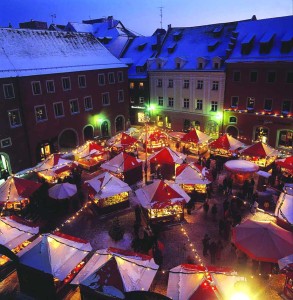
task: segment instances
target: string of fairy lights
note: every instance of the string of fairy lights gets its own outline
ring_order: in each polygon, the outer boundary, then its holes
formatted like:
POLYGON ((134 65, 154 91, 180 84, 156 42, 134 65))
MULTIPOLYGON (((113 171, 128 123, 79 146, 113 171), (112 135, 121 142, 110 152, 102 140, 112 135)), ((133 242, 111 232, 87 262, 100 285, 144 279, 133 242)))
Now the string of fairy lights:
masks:
MULTIPOLYGON (((204 271, 196 271, 194 272, 190 271, 186 272, 182 271, 178 272, 175 272, 171 270, 160 270, 161 274, 170 273, 181 273, 186 274, 199 273, 203 273, 205 278, 216 293, 216 284, 212 278, 210 274, 213 273, 223 274, 223 272, 217 272, 215 271, 209 272, 208 268, 205 265, 194 244, 191 240, 189 236, 182 223, 180 223, 182 233, 186 238, 191 251, 201 267, 203 267, 204 271)), ((90 205, 94 202, 89 198, 78 211, 62 223, 50 233, 54 235, 55 232, 59 232, 63 227, 77 219, 88 207, 90 205)), ((35 172, 46 171, 56 168, 56 166, 49 167, 41 170, 39 169, 45 162, 43 164, 39 165, 34 168, 27 171, 23 174, 27 174, 35 172)), ((67 246, 84 252, 89 254, 93 250, 84 250, 69 244, 63 242, 57 239, 50 235, 50 239, 51 238, 59 243, 63 244, 67 246)), ((11 195, 12 180, 9 184, 7 198, 3 207, 0 214, 2 217, 6 206, 10 199, 11 195)), ((122 259, 131 263, 139 267, 144 268, 148 270, 158 270, 135 262, 131 261, 124 257, 118 256, 122 259)), ((80 153, 87 148, 89 141, 83 146, 79 147, 71 152, 73 153, 80 153), (73 152, 79 149, 83 149, 78 152, 73 152)), ((279 207, 280 213, 284 219, 288 222, 287 218, 286 218, 281 210, 285 200, 285 192, 279 207)), ((7 223, 1 219, 2 222, 11 227, 29 234, 33 236, 33 234, 7 223)), ((61 167, 69 165, 73 163, 72 161, 57 165, 61 167)), ((187 164, 195 170, 202 176, 202 174, 191 164, 187 164)), ((112 176, 108 182, 101 186, 101 190, 105 188, 105 187, 112 178, 112 176)), ((224 273, 225 275, 230 276, 235 276, 235 273, 224 273)), ((96 251, 95 255, 110 255, 108 254, 103 254, 96 251)), ((61 154, 68 154, 68 152, 58 153, 61 154)), ((177 153, 174 153, 179 157, 177 153)), ((124 163, 122 161, 121 165, 124 163)), ((111 255, 116 255, 112 253, 111 255)))

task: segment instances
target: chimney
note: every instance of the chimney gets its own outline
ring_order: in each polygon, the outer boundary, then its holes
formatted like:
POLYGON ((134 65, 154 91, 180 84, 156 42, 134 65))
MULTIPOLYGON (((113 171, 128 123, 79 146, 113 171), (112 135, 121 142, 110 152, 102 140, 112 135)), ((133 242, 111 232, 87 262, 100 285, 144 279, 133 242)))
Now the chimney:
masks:
POLYGON ((108 22, 108 29, 113 28, 113 22, 114 24, 113 20, 113 16, 108 16, 107 20, 108 22))
POLYGON ((168 24, 168 30, 171 29, 171 24, 168 24))

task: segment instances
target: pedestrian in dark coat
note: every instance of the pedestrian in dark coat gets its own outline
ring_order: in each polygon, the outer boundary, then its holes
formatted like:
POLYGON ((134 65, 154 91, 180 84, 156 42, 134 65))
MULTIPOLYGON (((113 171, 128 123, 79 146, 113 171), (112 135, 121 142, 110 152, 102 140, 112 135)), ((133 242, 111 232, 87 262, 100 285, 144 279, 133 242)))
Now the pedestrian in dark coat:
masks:
POLYGON ((216 261, 217 245, 215 241, 211 242, 211 243, 209 247, 209 251, 211 260, 211 264, 215 264, 216 262, 216 261))
POLYGON ((207 256, 208 255, 209 245, 210 238, 208 234, 205 234, 204 238, 202 239, 203 249, 203 256, 207 256))
POLYGON ((205 214, 206 218, 209 210, 209 205, 207 201, 205 201, 204 205, 203 203, 203 207, 205 214))
POLYGON ((217 205, 215 204, 214 203, 211 210, 212 216, 213 214, 213 219, 216 220, 217 210, 218 212, 217 207, 217 205))

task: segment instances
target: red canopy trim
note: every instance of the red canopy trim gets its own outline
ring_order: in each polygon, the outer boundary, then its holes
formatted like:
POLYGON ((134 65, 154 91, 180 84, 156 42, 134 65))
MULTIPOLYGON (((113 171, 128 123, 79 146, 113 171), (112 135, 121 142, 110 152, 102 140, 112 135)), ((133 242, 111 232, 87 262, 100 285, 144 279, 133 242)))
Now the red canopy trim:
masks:
POLYGON ((151 201, 152 202, 165 202, 170 201, 170 205, 171 203, 171 201, 169 200, 176 198, 182 198, 183 200, 183 196, 178 193, 171 187, 163 181, 160 181, 160 182, 155 192, 151 201))
POLYGON ((27 198, 31 196, 37 189, 39 189, 42 184, 29 180, 16 177, 12 177, 11 180, 15 181, 14 182, 15 187, 19 195, 25 198, 27 198))
POLYGON ((175 164, 174 160, 172 156, 168 150, 167 148, 164 148, 158 152, 155 156, 150 159, 150 163, 161 164, 171 164, 169 165, 175 164))
POLYGON ((22 225, 23 225, 34 228, 35 228, 39 226, 36 226, 36 224, 30 221, 28 221, 16 215, 11 215, 9 218, 14 221, 22 225))
POLYGON ((69 171, 77 167, 77 165, 73 162, 71 163, 69 163, 55 170, 54 171, 55 174, 59 174, 66 171, 69 171))
POLYGON ((88 241, 77 237, 62 233, 60 231, 56 231, 55 233, 54 231, 54 235, 58 236, 65 239, 75 242, 86 244, 88 243, 88 241))
POLYGON ((225 134, 209 144, 210 148, 216 149, 220 149, 229 150, 231 145, 230 146, 230 142, 229 142, 227 134, 225 134))
POLYGON ((186 142, 198 143, 199 142, 199 138, 196 131, 194 130, 192 130, 190 131, 184 135, 181 139, 181 141, 186 142))
POLYGON ((137 168, 142 166, 142 161, 138 161, 137 158, 124 152, 123 153, 123 160, 124 168, 123 172, 125 172, 135 168, 137 168))
POLYGON ((113 247, 109 247, 107 251, 108 253, 113 254, 117 254, 129 257, 135 257, 136 259, 143 260, 151 260, 152 258, 151 256, 144 254, 122 249, 115 248, 113 247))
POLYGON ((106 151, 102 146, 94 142, 90 142, 89 145, 89 152, 93 151, 91 150, 96 150, 103 153, 104 152, 106 151))
POLYGON ((59 159, 61 158, 62 154, 56 153, 54 153, 53 156, 53 165, 54 167, 57 163, 58 164, 59 159))
POLYGON ((194 163, 189 163, 191 164, 185 164, 179 165, 176 169, 176 176, 180 175, 185 169, 185 168, 189 166, 200 174, 202 174, 203 169, 204 167, 198 164, 194 163))
POLYGON ((187 271, 202 272, 206 272, 206 268, 207 269, 209 273, 233 273, 234 271, 232 268, 228 267, 222 267, 210 266, 204 267, 199 265, 189 264, 181 264, 181 267, 187 271))
POLYGON ((265 150, 262 142, 257 142, 257 143, 252 145, 245 149, 241 152, 241 155, 245 155, 255 157, 260 157, 264 158, 264 157, 268 156, 268 154, 265 150))
POLYGON ((278 160, 275 161, 277 165, 278 165, 283 168, 293 171, 293 156, 292 156, 285 158, 284 161, 278 160))
POLYGON ((166 134, 165 134, 160 131, 156 131, 152 133, 151 133, 148 138, 151 141, 153 141, 166 140, 167 138, 166 134))

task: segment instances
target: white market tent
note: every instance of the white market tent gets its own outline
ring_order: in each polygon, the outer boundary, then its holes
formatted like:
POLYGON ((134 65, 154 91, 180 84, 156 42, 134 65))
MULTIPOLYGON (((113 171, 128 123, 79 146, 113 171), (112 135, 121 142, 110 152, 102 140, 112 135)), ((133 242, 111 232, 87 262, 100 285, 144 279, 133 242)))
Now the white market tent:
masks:
POLYGON ((69 273, 81 262, 92 248, 90 244, 85 242, 81 242, 80 239, 70 239, 51 234, 46 234, 37 238, 22 251, 22 255, 20 257, 20 263, 27 266, 41 271, 47 273, 60 280, 64 280, 69 273))
POLYGON ((69 198, 73 196, 77 193, 77 188, 75 184, 71 184, 66 182, 66 183, 57 184, 50 188, 49 187, 48 193, 51 198, 56 199, 64 199, 69 198))
POLYGON ((197 184, 208 184, 211 182, 210 177, 209 171, 206 167, 202 167, 202 166, 195 163, 192 163, 188 164, 183 164, 177 167, 176 170, 176 174, 175 183, 180 184, 188 184, 192 185, 197 184))
POLYGON ((32 227, 21 224, 14 220, 6 217, 7 218, 0 218, 0 244, 3 245, 11 250, 20 245, 27 240, 31 238, 31 237, 39 232, 39 227, 32 227))
POLYGON ((218 294, 220 295, 219 299, 230 299, 231 295, 236 292, 235 284, 238 282, 244 282, 244 278, 239 276, 229 268, 211 267, 207 267, 208 275, 205 277, 206 270, 203 266, 184 264, 176 267, 170 270, 167 291, 167 296, 174 300, 205 299, 217 299, 218 294), (208 281, 212 281, 214 285, 213 285, 208 281))
POLYGON ((275 210, 275 216, 282 221, 287 223, 292 226, 293 224, 293 184, 286 184, 283 189, 284 190, 280 195, 277 202, 275 210))
POLYGON ((140 290, 148 291, 159 267, 150 256, 138 253, 114 248, 110 248, 108 249, 98 250, 91 258, 80 272, 71 283, 74 284, 79 284, 98 289, 108 286, 108 291, 117 289, 119 278, 122 278, 123 288, 121 292, 138 291, 142 291, 140 290), (103 278, 103 269, 107 269, 106 278, 103 278), (110 262, 111 258, 113 262, 110 262))
POLYGON ((95 198, 100 199, 111 197, 115 195, 119 194, 123 192, 127 192, 131 191, 131 189, 128 184, 124 182, 118 178, 108 172, 105 172, 87 181, 85 181, 85 184, 90 187, 90 189, 94 195, 95 198))

